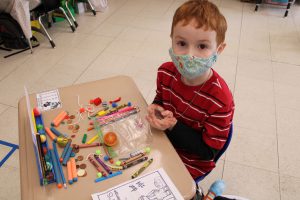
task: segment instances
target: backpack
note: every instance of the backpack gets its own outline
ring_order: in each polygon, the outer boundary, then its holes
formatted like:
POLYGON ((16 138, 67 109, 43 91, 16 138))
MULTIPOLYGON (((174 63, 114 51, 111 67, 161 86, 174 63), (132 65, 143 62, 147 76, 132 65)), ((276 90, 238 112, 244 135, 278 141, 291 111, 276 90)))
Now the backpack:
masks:
POLYGON ((6 13, 0 13, 0 45, 2 45, 3 44, 5 48, 12 49, 24 49, 29 47, 28 42, 19 24, 16 20, 12 18, 10 14, 6 13))

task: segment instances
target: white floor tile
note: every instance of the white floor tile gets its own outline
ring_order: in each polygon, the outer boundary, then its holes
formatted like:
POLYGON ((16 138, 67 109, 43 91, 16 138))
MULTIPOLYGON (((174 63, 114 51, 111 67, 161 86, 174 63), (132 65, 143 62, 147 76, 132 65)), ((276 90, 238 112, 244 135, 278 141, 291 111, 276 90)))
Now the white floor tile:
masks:
POLYGON ((226 161, 225 164, 224 175, 223 177, 226 184, 226 189, 224 194, 233 195, 244 197, 248 199, 259 200, 280 200, 279 181, 278 174, 273 172, 252 167, 242 165, 232 162, 226 161))

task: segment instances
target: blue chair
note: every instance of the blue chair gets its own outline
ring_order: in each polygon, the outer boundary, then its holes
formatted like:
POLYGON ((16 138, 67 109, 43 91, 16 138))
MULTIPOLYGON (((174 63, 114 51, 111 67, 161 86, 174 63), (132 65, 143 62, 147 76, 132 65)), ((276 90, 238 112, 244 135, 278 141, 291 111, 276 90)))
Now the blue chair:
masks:
MULTIPOLYGON (((232 138, 233 128, 233 124, 231 124, 227 140, 224 145, 222 149, 220 150, 216 156, 215 156, 214 160, 215 164, 227 149, 230 143, 232 138)), ((204 179, 211 171, 195 179, 196 184, 198 185, 198 183, 204 179)))

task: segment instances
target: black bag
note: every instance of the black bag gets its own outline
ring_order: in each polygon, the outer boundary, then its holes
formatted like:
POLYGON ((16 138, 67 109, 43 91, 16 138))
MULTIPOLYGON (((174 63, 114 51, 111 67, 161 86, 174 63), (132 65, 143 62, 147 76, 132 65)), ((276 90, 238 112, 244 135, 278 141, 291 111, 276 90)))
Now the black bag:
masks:
POLYGON ((3 44, 5 48, 12 49, 24 49, 29 47, 28 42, 19 24, 16 20, 12 18, 10 14, 6 13, 0 13, 0 45, 3 44))

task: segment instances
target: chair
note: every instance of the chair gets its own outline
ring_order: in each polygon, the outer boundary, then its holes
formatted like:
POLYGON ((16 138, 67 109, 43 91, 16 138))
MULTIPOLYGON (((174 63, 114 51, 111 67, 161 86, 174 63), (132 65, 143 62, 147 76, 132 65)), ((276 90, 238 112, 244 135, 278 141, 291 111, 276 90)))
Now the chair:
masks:
MULTIPOLYGON (((233 124, 231 124, 227 140, 224 145, 223 148, 219 151, 217 155, 215 156, 214 160, 215 164, 227 149, 230 143, 232 138, 233 128, 233 124)), ((204 179, 211 171, 195 179, 196 185, 198 185, 198 183, 204 179)))
MULTIPOLYGON (((70 26, 73 33, 76 30, 74 26, 67 15, 63 8, 60 5, 60 0, 42 0, 40 5, 32 10, 30 11, 33 12, 37 15, 39 23, 48 39, 49 39, 50 43, 53 48, 55 47, 55 44, 45 28, 42 21, 42 17, 47 15, 48 13, 53 11, 60 10, 63 14, 70 26)), ((39 30, 33 29, 34 30, 40 32, 39 30)), ((68 14, 72 15, 71 13, 68 14)))
MULTIPOLYGON (((270 5, 271 4, 277 5, 281 6, 285 6, 286 4, 286 10, 284 16, 285 17, 289 16, 288 15, 289 10, 291 6, 295 1, 296 0, 284 0, 286 1, 282 1, 282 3, 278 2, 278 1, 273 3, 272 1, 268 1, 270 5)), ((262 0, 256 0, 255 12, 256 11, 258 10, 258 8, 262 2, 262 0)))

